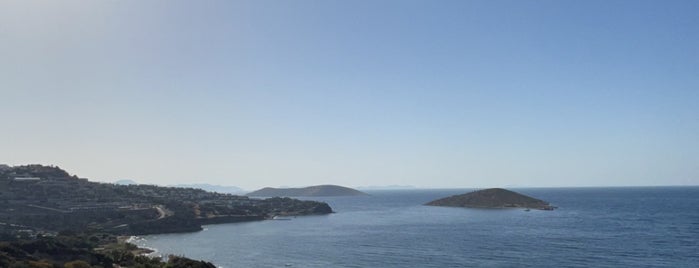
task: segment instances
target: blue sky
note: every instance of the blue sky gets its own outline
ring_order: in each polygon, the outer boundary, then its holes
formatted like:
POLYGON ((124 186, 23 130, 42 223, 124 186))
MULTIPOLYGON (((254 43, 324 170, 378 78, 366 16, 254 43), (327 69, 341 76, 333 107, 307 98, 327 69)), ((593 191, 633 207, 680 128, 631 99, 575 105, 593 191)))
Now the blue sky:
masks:
POLYGON ((82 177, 103 181, 130 178, 141 182, 161 184, 205 182, 253 189, 266 186, 298 186, 327 183, 351 186, 396 184, 423 187, 555 186, 699 185, 699 15, 699 1, 80 1, 2 1, 0 7, 0 163, 16 164, 37 163, 58 165, 82 177))

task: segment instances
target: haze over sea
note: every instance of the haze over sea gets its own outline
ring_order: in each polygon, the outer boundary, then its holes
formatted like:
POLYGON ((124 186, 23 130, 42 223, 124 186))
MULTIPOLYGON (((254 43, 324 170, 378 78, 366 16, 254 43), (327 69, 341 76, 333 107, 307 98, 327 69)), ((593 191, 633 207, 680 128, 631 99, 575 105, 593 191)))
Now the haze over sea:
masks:
POLYGON ((158 249, 157 254, 176 254, 210 261, 221 267, 460 267, 468 266, 595 267, 695 267, 699 260, 699 194, 699 187, 617 187, 613 188, 524 188, 515 190, 521 193, 546 200, 560 208, 554 211, 525 211, 521 209, 472 209, 422 206, 422 204, 437 198, 470 191, 471 189, 370 191, 371 196, 314 198, 329 203, 337 213, 325 216, 296 217, 291 220, 278 220, 206 226, 205 231, 181 234, 150 235, 137 240, 137 244, 158 249))

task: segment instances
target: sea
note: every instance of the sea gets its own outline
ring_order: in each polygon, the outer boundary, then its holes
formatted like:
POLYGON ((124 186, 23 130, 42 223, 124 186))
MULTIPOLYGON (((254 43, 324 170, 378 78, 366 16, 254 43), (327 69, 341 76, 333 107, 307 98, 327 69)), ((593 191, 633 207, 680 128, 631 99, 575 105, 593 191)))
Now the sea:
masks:
POLYGON ((207 225, 203 231, 191 233, 148 235, 133 240, 137 245, 156 249, 155 255, 167 256, 171 254, 209 261, 220 267, 517 267, 699 267, 699 187, 618 187, 614 188, 532 188, 510 189, 530 196, 545 200, 559 208, 553 211, 513 209, 475 209, 423 206, 426 202, 443 197, 469 192, 473 189, 413 190, 368 191, 368 196, 301 198, 328 202, 335 212, 329 215, 292 217, 287 220, 269 220, 253 222, 207 225))

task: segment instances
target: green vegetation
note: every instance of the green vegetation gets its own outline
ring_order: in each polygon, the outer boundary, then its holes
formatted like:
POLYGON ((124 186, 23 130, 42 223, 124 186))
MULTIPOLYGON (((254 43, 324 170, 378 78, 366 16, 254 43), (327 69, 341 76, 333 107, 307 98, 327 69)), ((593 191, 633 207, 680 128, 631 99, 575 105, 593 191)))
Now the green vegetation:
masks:
POLYGON ((332 209, 326 203, 285 198, 255 199, 244 196, 207 192, 199 189, 187 188, 163 187, 151 185, 119 185, 93 182, 73 176, 58 167, 37 165, 11 167, 0 164, 0 242, 0 260, 0 267, 16 268, 25 267, 75 268, 88 267, 112 267, 175 268, 184 267, 205 268, 216 267, 209 263, 171 255, 166 263, 159 259, 142 256, 142 250, 131 244, 117 241, 116 235, 131 235, 199 231, 202 224, 209 224, 261 220, 280 215, 303 215, 332 213, 332 209))
POLYGON ((40 233, 66 230, 79 231, 88 230, 127 235, 199 231, 202 224, 261 220, 278 215, 294 215, 325 214, 333 212, 326 203, 285 198, 255 199, 244 196, 207 192, 203 190, 190 188, 163 187, 151 185, 119 185, 93 182, 73 176, 58 167, 34 165, 0 168, 0 233, 16 233, 21 230, 28 230, 40 233))
POLYGON ((103 233, 96 234, 64 234, 48 237, 41 237, 31 240, 8 242, 0 242, 0 267, 15 268, 34 267, 57 268, 125 267, 146 268, 174 268, 195 267, 210 268, 215 266, 210 263, 193 260, 177 256, 169 256, 167 263, 158 258, 147 257, 137 254, 140 250, 133 244, 118 242, 116 236, 103 233))

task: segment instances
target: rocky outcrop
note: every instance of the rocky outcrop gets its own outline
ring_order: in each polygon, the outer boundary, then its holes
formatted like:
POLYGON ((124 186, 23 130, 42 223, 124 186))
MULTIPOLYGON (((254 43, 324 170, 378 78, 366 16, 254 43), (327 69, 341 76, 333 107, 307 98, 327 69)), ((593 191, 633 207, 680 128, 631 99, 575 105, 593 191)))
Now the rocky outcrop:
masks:
POLYGON ((305 196, 353 196, 368 195, 365 193, 351 188, 334 185, 319 185, 317 186, 313 186, 301 188, 275 188, 267 187, 247 194, 247 196, 270 197, 282 197, 286 196, 290 197, 305 196))
POLYGON ((525 208, 547 210, 552 210, 556 208, 545 201, 500 188, 492 188, 490 189, 480 190, 464 194, 451 196, 426 203, 425 205, 432 206, 462 207, 473 208, 525 208))

